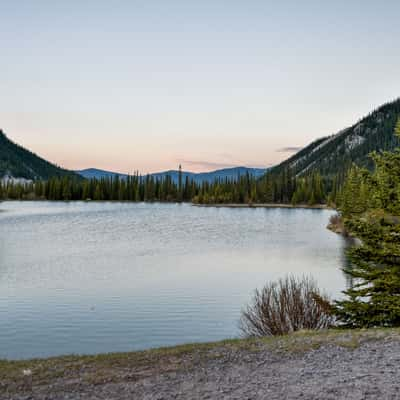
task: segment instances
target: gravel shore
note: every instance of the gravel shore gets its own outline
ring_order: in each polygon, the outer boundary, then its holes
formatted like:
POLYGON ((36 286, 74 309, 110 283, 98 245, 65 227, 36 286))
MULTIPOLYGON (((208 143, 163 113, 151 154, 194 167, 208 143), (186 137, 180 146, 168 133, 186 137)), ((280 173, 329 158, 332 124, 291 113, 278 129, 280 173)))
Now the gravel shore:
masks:
POLYGON ((400 399, 400 330, 367 330, 362 331, 330 331, 318 334, 306 332, 286 337, 260 340, 227 341, 219 343, 182 346, 145 352, 90 356, 75 356, 33 361, 0 362, 0 399, 39 399, 106 399, 110 400, 141 399, 304 399, 400 399))

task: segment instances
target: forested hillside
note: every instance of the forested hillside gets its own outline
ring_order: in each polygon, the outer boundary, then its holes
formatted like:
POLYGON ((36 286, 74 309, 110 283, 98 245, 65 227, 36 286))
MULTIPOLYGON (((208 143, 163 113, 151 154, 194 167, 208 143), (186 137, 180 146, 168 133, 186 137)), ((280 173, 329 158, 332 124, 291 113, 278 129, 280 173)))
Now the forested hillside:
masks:
POLYGON ((334 135, 316 140, 293 156, 279 165, 272 169, 271 173, 279 173, 285 169, 290 169, 293 175, 303 176, 312 171, 317 172, 324 177, 332 177, 345 171, 354 163, 359 166, 372 168, 373 164, 371 159, 368 155, 373 151, 377 151, 392 150, 400 144, 400 139, 393 134, 397 119, 400 114, 400 98, 380 107, 358 122, 349 128, 347 128, 334 135))
POLYGON ((224 203, 228 202, 251 203, 288 203, 297 204, 336 203, 348 171, 354 165, 367 168, 371 170, 375 167, 370 154, 375 151, 379 153, 392 150, 400 145, 400 138, 394 135, 394 130, 400 114, 400 98, 380 107, 352 126, 341 131, 334 135, 316 140, 293 156, 270 170, 260 179, 242 179, 237 182, 216 182, 200 192, 195 200, 201 203, 224 203))
POLYGON ((62 169, 20 146, 8 139, 2 130, 0 130, 0 179, 5 177, 18 178, 22 178, 30 180, 46 180, 52 177, 76 176, 73 172, 62 169))

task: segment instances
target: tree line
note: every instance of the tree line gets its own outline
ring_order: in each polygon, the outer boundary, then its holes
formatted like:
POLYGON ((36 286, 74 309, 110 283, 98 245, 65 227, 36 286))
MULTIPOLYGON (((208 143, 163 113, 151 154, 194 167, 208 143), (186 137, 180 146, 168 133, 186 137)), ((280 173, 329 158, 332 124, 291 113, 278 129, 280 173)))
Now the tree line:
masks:
POLYGON ((306 204, 312 205, 317 204, 326 203, 332 190, 332 181, 324 178, 316 170, 304 176, 298 177, 293 175, 290 169, 285 169, 277 174, 273 172, 266 173, 264 177, 256 179, 248 174, 241 177, 234 181, 227 181, 223 182, 219 181, 203 186, 198 195, 192 200, 196 203, 212 204, 235 203, 255 204, 259 203, 306 204))
POLYGON ((155 178, 152 176, 142 176, 135 174, 126 178, 121 178, 117 176, 112 178, 90 179, 78 179, 66 176, 61 178, 55 177, 45 181, 37 181, 26 183, 22 183, 10 181, 6 181, 0 184, 0 199, 21 200, 43 200, 66 201, 86 200, 105 201, 131 201, 135 202, 152 201, 171 202, 190 201, 199 191, 199 186, 193 181, 179 179, 179 182, 174 182, 168 175, 163 179, 155 178))
POLYGON ((137 174, 123 178, 117 176, 113 178, 89 179, 77 179, 68 176, 51 178, 45 181, 36 181, 25 183, 14 182, 9 180, 0 184, 0 200, 51 200, 72 201, 76 200, 154 202, 192 202, 200 204, 222 204, 231 203, 250 204, 263 203, 320 204, 329 201, 334 202, 340 184, 338 180, 331 181, 324 178, 317 172, 301 177, 294 177, 288 169, 279 174, 267 174, 260 179, 248 174, 239 177, 235 180, 231 179, 220 179, 213 182, 207 182, 197 183, 187 177, 183 180, 180 174, 177 183, 168 176, 161 178, 156 178, 152 176, 141 176, 137 174))

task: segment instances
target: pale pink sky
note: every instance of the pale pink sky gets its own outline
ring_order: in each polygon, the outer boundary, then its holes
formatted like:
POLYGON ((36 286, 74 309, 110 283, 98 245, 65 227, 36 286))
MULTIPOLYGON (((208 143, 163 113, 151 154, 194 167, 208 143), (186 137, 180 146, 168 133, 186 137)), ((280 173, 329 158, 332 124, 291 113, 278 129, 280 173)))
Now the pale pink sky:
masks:
POLYGON ((291 154, 279 149, 304 146, 316 138, 332 134, 353 123, 376 107, 400 95, 400 53, 398 49, 400 2, 387 0, 384 7, 377 1, 339 0, 329 3, 315 0, 287 1, 250 0, 246 2, 207 0, 200 2, 150 0, 145 2, 121 1, 114 7, 102 0, 56 2, 47 0, 32 2, 5 2, 0 6, 1 47, 0 78, 0 126, 12 139, 55 163, 71 169, 94 167, 123 172, 139 170, 143 173, 175 168, 181 163, 185 170, 204 171, 232 165, 265 166, 277 163, 291 154))

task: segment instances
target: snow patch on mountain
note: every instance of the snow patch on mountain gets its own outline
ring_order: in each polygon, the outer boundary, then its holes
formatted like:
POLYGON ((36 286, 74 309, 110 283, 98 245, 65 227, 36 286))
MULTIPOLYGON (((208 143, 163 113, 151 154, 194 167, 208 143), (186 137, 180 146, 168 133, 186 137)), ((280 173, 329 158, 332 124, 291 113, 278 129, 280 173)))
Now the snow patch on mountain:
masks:
MULTIPOLYGON (((365 141, 365 137, 361 136, 356 133, 355 133, 351 135, 347 136, 344 143, 346 152, 349 152, 360 145, 365 141)), ((355 129, 354 132, 356 131, 355 129)))
MULTIPOLYGON (((345 134, 349 131, 349 128, 346 128, 335 134, 328 137, 319 144, 313 148, 310 152, 291 163, 291 168, 295 168, 296 166, 300 165, 304 162, 305 162, 315 153, 319 151, 324 147, 334 140, 341 136, 345 134)), ((306 169, 300 172, 300 174, 305 172, 305 171, 309 169, 309 167, 306 168, 306 169)), ((314 164, 316 162, 313 162, 310 166, 314 164)))
POLYGON ((2 185, 13 184, 28 184, 33 182, 33 181, 28 179, 22 178, 16 178, 8 174, 6 174, 0 179, 0 183, 4 184, 2 185))

